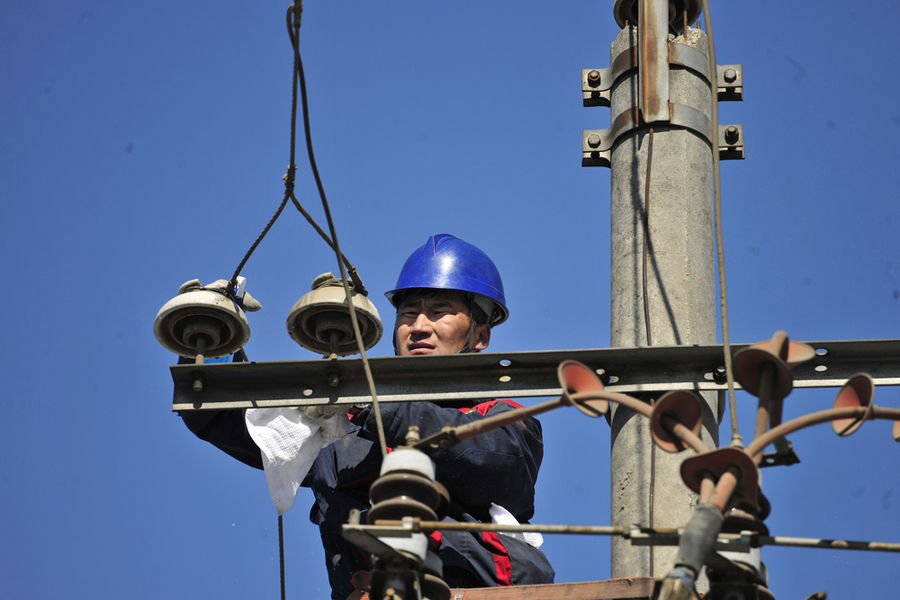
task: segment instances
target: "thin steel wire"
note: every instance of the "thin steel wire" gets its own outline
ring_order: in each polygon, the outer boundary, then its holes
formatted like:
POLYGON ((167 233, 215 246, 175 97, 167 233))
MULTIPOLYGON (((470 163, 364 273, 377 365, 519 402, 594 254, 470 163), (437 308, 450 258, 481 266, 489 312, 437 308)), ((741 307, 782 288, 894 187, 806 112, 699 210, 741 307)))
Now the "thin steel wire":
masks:
POLYGON ((720 294, 720 303, 723 346, 732 436, 731 445, 737 447, 743 447, 743 441, 740 435, 735 397, 733 369, 728 320, 727 286, 725 268, 722 215, 720 168, 720 159, 718 149, 718 128, 717 67, 714 38, 709 5, 709 0, 702 0, 702 7, 706 32, 708 39, 708 51, 711 86, 711 126, 714 190, 716 248, 720 294))
POLYGON ((294 4, 288 8, 287 17, 289 35, 293 49, 296 76, 294 84, 299 83, 304 131, 308 159, 322 204, 340 273, 342 283, 347 300, 352 326, 372 401, 381 452, 384 457, 387 453, 387 448, 381 412, 371 368, 366 353, 355 307, 352 301, 352 294, 336 230, 322 181, 317 166, 312 143, 310 126, 307 89, 299 45, 299 34, 302 9, 302 0, 295 0, 294 4))

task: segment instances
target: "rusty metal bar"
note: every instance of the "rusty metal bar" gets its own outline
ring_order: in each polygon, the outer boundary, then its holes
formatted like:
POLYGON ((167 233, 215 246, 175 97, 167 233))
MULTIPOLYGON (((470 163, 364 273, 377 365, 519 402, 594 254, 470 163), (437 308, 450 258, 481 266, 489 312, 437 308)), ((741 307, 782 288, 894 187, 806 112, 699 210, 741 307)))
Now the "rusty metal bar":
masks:
POLYGON ((773 546, 815 548, 820 548, 836 550, 847 550, 870 551, 900 553, 900 543, 893 543, 869 541, 836 540, 830 539, 784 537, 782 536, 762 536, 757 539, 758 546, 773 546))
POLYGON ((710 450, 700 437, 684 425, 665 415, 664 414, 662 420, 664 426, 670 430, 685 446, 691 448, 694 452, 699 453, 710 450))
POLYGON ((871 419, 880 419, 900 421, 900 409, 892 409, 875 406, 869 407, 862 406, 831 409, 807 414, 782 424, 770 430, 758 437, 746 448, 745 452, 758 464, 761 459, 763 450, 778 439, 792 432, 811 426, 844 418, 871 419))
MULTIPOLYGON (((343 526, 344 531, 350 530, 372 536, 405 536, 414 533, 437 531, 456 531, 518 533, 535 532, 545 534, 590 535, 623 537, 639 545, 677 545, 684 528, 655 528, 544 524, 503 524, 441 521, 427 521, 414 518, 408 518, 401 520, 378 520, 375 525, 347 524, 343 526)), ((766 546, 781 546, 900 553, 900 543, 872 541, 860 541, 778 536, 760 536, 754 533, 743 532, 739 533, 720 533, 717 537, 715 548, 719 550, 733 550, 737 547, 750 548, 766 546)))
MULTIPOLYGON (((575 405, 586 408, 590 416, 601 416, 606 414, 606 409, 598 410, 593 407, 593 401, 614 402, 625 406, 649 419, 653 410, 649 404, 628 395, 605 391, 575 393, 568 397, 564 395, 558 399, 552 400, 529 407, 525 407, 455 427, 445 427, 438 432, 416 442, 411 446, 427 453, 436 450, 449 448, 458 443, 536 415, 561 407, 575 405)), ((669 417, 663 416, 664 423, 682 443, 698 452, 704 452, 709 450, 700 437, 683 425, 669 417)))
POLYGON ((729 467, 722 475, 716 485, 712 496, 709 502, 724 513, 737 487, 740 475, 740 471, 733 467, 729 467))
POLYGON ((669 84, 668 21, 669 11, 668 0, 639 0, 639 25, 638 29, 640 106, 644 122, 669 121, 669 84))
MULTIPOLYGON (((561 360, 578 360, 598 372, 612 393, 659 392, 680 389, 711 391, 726 388, 717 378, 722 366, 722 348, 718 345, 694 346, 564 350, 436 356, 370 358, 382 402, 429 400, 553 397, 561 394, 556 370, 561 360)), ((268 406, 304 406, 369 402, 368 390, 359 358, 282 362, 173 365, 170 369, 174 385, 173 410, 235 409, 268 406), (196 378, 203 382, 202 391, 193 389, 196 378)), ((853 374, 865 371, 871 375, 876 386, 900 386, 900 340, 806 342, 819 351, 815 359, 793 369, 794 388, 841 387, 853 374)), ((735 352, 747 345, 734 345, 735 352)))
POLYGON ((407 531, 411 533, 417 532, 446 531, 489 532, 518 533, 534 532, 552 534, 597 535, 606 536, 623 536, 627 537, 630 533, 630 528, 606 526, 574 525, 506 524, 441 521, 426 521, 413 518, 408 518, 400 520, 377 520, 374 526, 368 526, 379 533, 384 532, 394 533, 407 531))

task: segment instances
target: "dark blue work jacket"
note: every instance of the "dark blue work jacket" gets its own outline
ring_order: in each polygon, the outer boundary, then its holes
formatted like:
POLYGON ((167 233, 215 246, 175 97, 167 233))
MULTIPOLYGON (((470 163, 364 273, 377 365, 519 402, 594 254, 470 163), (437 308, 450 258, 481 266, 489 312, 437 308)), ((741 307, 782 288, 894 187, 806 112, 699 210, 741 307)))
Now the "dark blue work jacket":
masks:
MULTIPOLYGON (((490 522, 489 508, 492 503, 505 507, 521 523, 527 522, 534 513, 534 488, 543 453, 540 423, 534 419, 527 420, 480 435, 433 455, 437 480, 447 488, 451 499, 445 519, 451 521, 490 522)), ((369 507, 368 488, 377 477, 381 463, 374 416, 368 408, 353 417, 350 433, 322 450, 302 484, 312 489, 316 498, 309 519, 320 527, 333 599, 343 600, 354 590, 349 579, 354 572, 371 568, 369 557, 341 537, 340 528, 353 508, 364 510, 369 507)), ((472 587, 551 583, 555 574, 543 553, 520 540, 501 534, 446 531, 432 537, 439 545, 444 580, 452 587, 472 587)), ((381 410, 387 445, 394 448, 403 445, 409 425, 417 425, 423 437, 436 432, 446 425, 460 425, 511 410, 517 405, 509 401, 492 401, 460 408, 425 402, 382 403, 381 410)), ((193 433, 250 466, 262 468, 260 452, 245 429, 243 411, 193 411, 180 414, 193 433)))

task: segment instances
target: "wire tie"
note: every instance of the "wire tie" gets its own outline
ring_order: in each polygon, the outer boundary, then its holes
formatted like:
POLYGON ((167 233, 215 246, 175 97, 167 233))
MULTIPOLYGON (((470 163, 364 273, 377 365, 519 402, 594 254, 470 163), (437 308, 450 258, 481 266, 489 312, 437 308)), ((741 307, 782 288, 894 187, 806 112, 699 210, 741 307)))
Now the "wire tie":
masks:
POLYGON ((286 173, 284 174, 283 179, 285 186, 286 190, 291 191, 293 190, 295 180, 296 166, 294 165, 290 165, 286 173))

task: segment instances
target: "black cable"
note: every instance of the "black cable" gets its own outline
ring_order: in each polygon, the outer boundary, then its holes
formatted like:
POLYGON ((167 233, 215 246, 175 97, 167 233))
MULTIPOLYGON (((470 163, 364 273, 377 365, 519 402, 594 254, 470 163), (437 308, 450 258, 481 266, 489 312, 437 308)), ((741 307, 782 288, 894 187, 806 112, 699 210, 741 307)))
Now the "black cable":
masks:
POLYGON ((277 520, 278 528, 279 560, 280 564, 280 578, 281 600, 286 600, 285 570, 284 551, 283 517, 280 513, 277 520))
MULTIPOLYGON (((335 247, 328 235, 318 224, 311 215, 292 193, 290 198, 295 207, 320 236, 334 252, 335 247)), ((355 291, 367 297, 368 293, 361 280, 356 269, 343 254, 341 254, 342 260, 347 269, 355 291)))
MULTIPOLYGON (((330 248, 340 254, 340 259, 347 268, 355 291, 365 296, 367 291, 357 271, 344 254, 339 252, 332 240, 299 201, 294 192, 294 186, 296 171, 296 132, 298 83, 303 86, 304 104, 304 119, 308 118, 306 111, 305 86, 303 82, 302 67, 299 61, 299 52, 295 52, 292 76, 292 97, 290 135, 289 164, 287 172, 284 176, 285 194, 277 210, 245 254, 232 275, 227 295, 231 296, 236 286, 237 278, 250 258, 284 210, 289 199, 301 214, 330 248)), ((297 48, 302 6, 302 2, 296 2, 297 8, 289 7, 287 14, 288 31, 293 48, 297 48)), ((313 160, 312 164, 321 194, 321 183, 313 160)))
MULTIPOLYGON (((338 256, 339 263, 345 266, 351 278, 354 290, 366 296, 367 292, 355 268, 341 251, 337 242, 327 201, 313 152, 309 125, 308 102, 304 72, 299 50, 299 34, 302 12, 302 0, 295 0, 294 4, 288 7, 286 18, 288 33, 294 52, 294 79, 293 83, 294 95, 292 109, 292 160, 293 162, 294 140, 296 125, 296 94, 298 82, 300 87, 302 109, 307 153, 318 191, 323 204, 331 235, 330 236, 320 227, 293 194, 291 199, 295 207, 338 256)), ((342 269, 342 278, 346 276, 342 269)))
MULTIPOLYGON (((237 278, 240 274, 243 268, 251 256, 262 241, 283 211, 290 196, 286 193, 281 202, 278 208, 262 231, 245 254, 231 277, 227 293, 230 297, 233 294, 237 282, 237 278)), ((286 182, 288 177, 286 174, 285 178, 286 182)))
POLYGON ((231 278, 228 293, 232 294, 235 288, 237 278, 245 265, 281 214, 289 199, 294 196, 293 191, 296 172, 296 164, 295 157, 297 90, 296 77, 297 65, 295 60, 294 68, 292 74, 292 100, 291 113, 289 163, 288 170, 284 176, 285 194, 276 212, 243 257, 231 278))
MULTIPOLYGON (((372 401, 380 447, 383 456, 387 455, 387 447, 381 412, 374 380, 366 353, 358 320, 345 264, 346 259, 341 251, 336 230, 322 181, 317 166, 312 143, 305 75, 300 54, 299 41, 300 17, 302 10, 302 0, 294 0, 294 4, 287 9, 288 30, 294 53, 296 79, 299 83, 301 98, 301 105, 308 160, 314 177, 326 218, 341 277, 341 281, 346 297, 353 330, 372 401)), ((353 283, 354 288, 363 284, 357 278, 353 283)), ((350 273, 355 275, 355 269, 350 273)))

